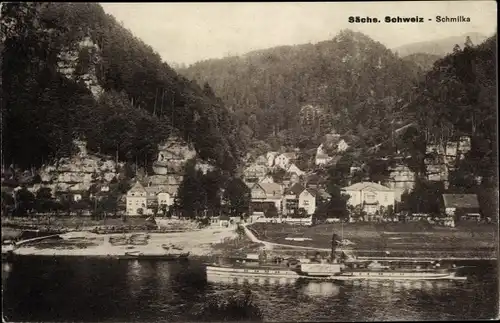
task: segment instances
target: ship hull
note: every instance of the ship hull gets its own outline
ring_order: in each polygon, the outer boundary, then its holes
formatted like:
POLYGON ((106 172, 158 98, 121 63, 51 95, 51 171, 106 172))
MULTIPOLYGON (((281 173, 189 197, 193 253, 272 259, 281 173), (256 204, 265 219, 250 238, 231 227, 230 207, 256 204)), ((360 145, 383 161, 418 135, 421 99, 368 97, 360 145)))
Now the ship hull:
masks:
POLYGON ((334 274, 327 274, 325 271, 317 275, 310 273, 305 274, 287 269, 267 267, 247 268, 216 266, 210 265, 206 267, 207 277, 222 277, 230 279, 233 278, 246 278, 250 279, 257 278, 288 278, 297 279, 320 280, 391 280, 395 281, 420 280, 466 280, 467 277, 457 276, 455 272, 410 272, 412 271, 400 272, 368 271, 358 272, 354 271, 350 272, 338 272, 334 274))
POLYGON ((351 273, 344 273, 328 277, 329 280, 394 280, 398 281, 405 280, 466 280, 467 278, 462 276, 458 276, 454 273, 414 273, 410 272, 402 273, 381 273, 377 272, 369 273, 362 272, 360 273, 355 272, 351 273))
POLYGON ((266 267, 260 268, 241 268, 233 267, 211 266, 210 265, 206 267, 206 271, 207 275, 214 276, 237 277, 243 277, 252 278, 256 277, 263 278, 297 278, 301 277, 298 273, 294 271, 281 268, 266 267))

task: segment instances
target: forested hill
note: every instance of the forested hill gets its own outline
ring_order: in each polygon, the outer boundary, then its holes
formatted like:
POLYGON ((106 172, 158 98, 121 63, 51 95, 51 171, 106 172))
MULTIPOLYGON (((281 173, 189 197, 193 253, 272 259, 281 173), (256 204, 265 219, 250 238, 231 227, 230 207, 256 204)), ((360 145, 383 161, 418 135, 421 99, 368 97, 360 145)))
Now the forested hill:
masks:
POLYGON ((23 168, 37 166, 69 154, 72 149, 72 139, 76 137, 87 139, 90 150, 115 156, 124 161, 136 162, 140 165, 149 164, 156 155, 157 144, 176 133, 193 144, 200 157, 227 170, 234 169, 244 149, 240 140, 232 115, 214 95, 208 86, 203 88, 181 76, 161 60, 160 56, 109 15, 97 3, 4 3, 2 7, 2 84, 3 96, 2 115, 3 165, 14 163, 23 168))
POLYGON ((497 94, 496 64, 497 60, 497 42, 496 35, 475 46, 469 37, 464 44, 456 44, 453 52, 437 62, 416 89, 416 94, 408 109, 412 111, 421 130, 417 137, 413 141, 414 145, 406 143, 402 146, 410 153, 419 155, 414 159, 418 167, 414 170, 423 174, 425 149, 425 143, 435 143, 446 145, 463 135, 471 138, 471 150, 457 166, 457 172, 453 180, 460 183, 462 187, 474 187, 479 179, 482 184, 498 187, 498 169, 497 104, 496 100, 497 94))
POLYGON ((459 36, 454 36, 435 40, 412 43, 395 48, 394 47, 394 51, 398 53, 402 57, 414 54, 421 53, 429 54, 438 56, 443 57, 448 54, 452 53, 453 47, 457 44, 461 44, 468 36, 474 44, 479 44, 485 41, 488 37, 482 34, 476 32, 472 32, 459 36))
POLYGON ((374 132, 386 133, 388 122, 401 116, 406 117, 404 113, 400 113, 405 96, 411 91, 417 79, 424 72, 411 60, 402 60, 383 45, 362 34, 348 30, 344 30, 331 40, 310 44, 278 47, 251 52, 243 56, 201 61, 178 71, 183 75, 202 84, 208 82, 227 107, 234 110, 244 131, 253 141, 262 140, 276 147, 285 145, 313 147, 323 135, 334 129, 339 133, 352 132, 372 138, 374 132), (304 127, 304 123, 300 116, 300 109, 307 105, 317 107, 319 120, 314 127, 304 127))
POLYGON ((402 56, 403 60, 415 63, 418 67, 424 71, 428 71, 431 70, 435 62, 439 60, 441 58, 443 58, 443 56, 436 55, 424 53, 414 53, 416 54, 411 54, 403 57, 402 56))

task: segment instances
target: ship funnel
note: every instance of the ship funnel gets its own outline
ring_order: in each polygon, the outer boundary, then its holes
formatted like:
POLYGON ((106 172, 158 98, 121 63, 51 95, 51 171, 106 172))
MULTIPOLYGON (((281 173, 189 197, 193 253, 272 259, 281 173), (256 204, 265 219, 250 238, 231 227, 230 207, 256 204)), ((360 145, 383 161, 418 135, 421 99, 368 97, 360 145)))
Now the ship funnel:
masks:
POLYGON ((334 232, 332 236, 331 247, 331 257, 332 263, 335 259, 335 252, 337 245, 337 243, 338 237, 334 232))

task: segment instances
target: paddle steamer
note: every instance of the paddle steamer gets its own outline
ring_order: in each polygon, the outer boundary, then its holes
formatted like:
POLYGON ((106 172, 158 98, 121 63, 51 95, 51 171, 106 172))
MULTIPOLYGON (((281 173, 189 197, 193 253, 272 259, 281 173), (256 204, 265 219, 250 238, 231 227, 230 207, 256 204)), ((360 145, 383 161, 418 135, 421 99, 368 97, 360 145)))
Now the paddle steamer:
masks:
POLYGON ((375 260, 359 260, 350 253, 341 251, 341 257, 335 258, 334 252, 329 259, 318 257, 311 259, 292 259, 274 258, 270 260, 264 255, 252 255, 245 258, 235 258, 229 259, 229 263, 208 264, 206 268, 207 276, 243 277, 250 278, 256 277, 310 279, 323 280, 467 280, 465 276, 458 275, 459 268, 452 266, 445 267, 438 261, 423 261, 403 260, 395 261, 383 259, 375 260))

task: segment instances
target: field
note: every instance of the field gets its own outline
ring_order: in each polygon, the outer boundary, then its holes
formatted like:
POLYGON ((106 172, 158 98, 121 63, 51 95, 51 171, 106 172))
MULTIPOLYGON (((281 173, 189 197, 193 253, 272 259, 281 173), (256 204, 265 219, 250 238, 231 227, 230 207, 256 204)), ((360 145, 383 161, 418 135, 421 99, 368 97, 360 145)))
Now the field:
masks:
POLYGON ((497 239, 497 227, 491 224, 461 223, 455 228, 438 227, 423 223, 346 223, 324 224, 311 227, 294 226, 286 224, 271 224, 257 223, 249 226, 259 239, 270 242, 298 246, 320 248, 331 248, 332 232, 354 243, 351 248, 357 251, 358 255, 375 256, 383 256, 387 250, 391 256, 400 257, 408 256, 431 257, 482 257, 486 258, 495 257, 498 244, 497 239), (304 241, 294 241, 286 240, 287 237, 300 237, 313 239, 304 241))

